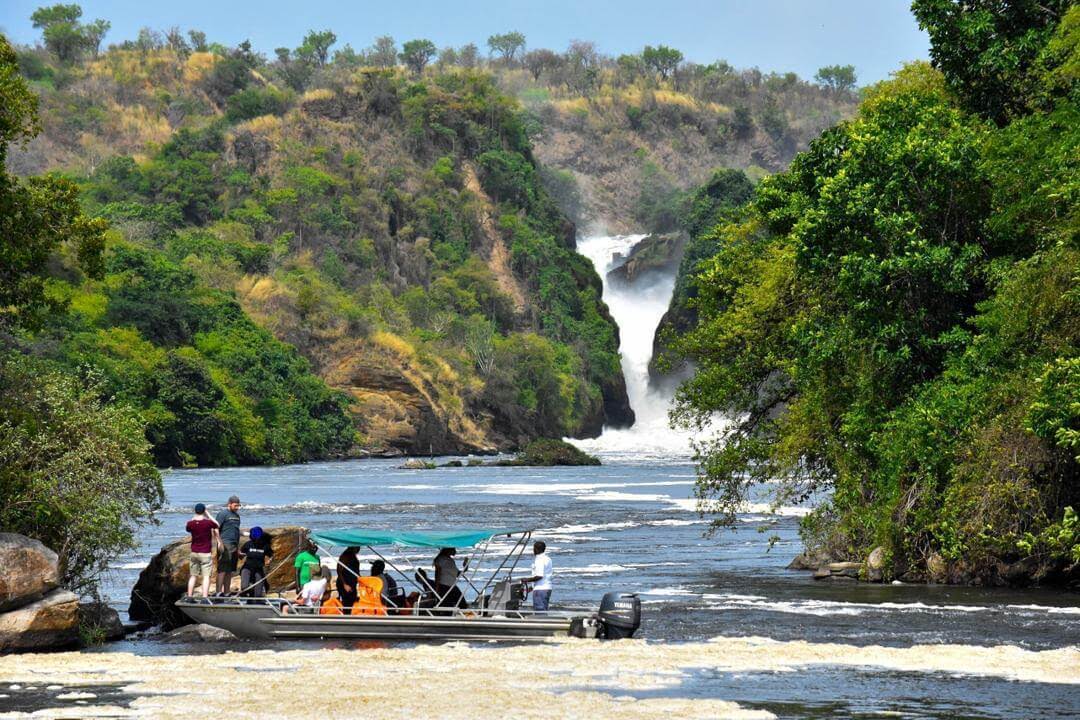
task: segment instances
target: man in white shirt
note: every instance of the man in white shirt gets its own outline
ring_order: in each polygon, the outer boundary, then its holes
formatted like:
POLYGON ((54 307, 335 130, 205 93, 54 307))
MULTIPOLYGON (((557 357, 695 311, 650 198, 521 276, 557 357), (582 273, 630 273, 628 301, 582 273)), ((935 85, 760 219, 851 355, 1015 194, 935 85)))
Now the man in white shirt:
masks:
POLYGON ((553 572, 551 559, 546 553, 546 544, 542 541, 537 541, 534 545, 533 577, 525 578, 524 582, 535 583, 533 590, 533 610, 539 612, 548 610, 552 588, 552 576, 553 572))

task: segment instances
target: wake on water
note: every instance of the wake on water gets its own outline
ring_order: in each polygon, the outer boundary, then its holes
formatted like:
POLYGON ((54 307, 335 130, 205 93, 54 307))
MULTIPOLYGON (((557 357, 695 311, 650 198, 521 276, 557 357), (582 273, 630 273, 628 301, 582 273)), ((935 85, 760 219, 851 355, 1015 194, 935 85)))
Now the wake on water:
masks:
POLYGON ((692 455, 692 434, 671 428, 668 415, 672 400, 671 392, 650 387, 648 367, 652 354, 654 333, 668 307, 674 288, 675 276, 666 274, 649 282, 640 279, 630 286, 611 285, 606 276, 646 235, 591 236, 578 241, 578 252, 590 260, 603 281, 603 298, 619 328, 621 361, 630 403, 636 415, 635 425, 625 429, 605 428, 599 438, 570 441, 587 452, 601 455, 608 459, 617 459, 621 456, 639 461, 644 457, 687 459, 692 455))

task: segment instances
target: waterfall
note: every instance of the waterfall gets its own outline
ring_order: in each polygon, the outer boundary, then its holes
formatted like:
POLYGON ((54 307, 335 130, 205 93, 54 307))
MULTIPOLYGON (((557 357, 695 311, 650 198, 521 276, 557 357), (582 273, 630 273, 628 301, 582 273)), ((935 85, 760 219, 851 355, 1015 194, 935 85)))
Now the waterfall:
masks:
POLYGON ((620 355, 630 403, 636 415, 636 421, 632 427, 623 429, 605 428, 600 437, 588 440, 573 440, 574 444, 588 452, 604 455, 632 454, 640 458, 642 454, 663 457, 690 455, 690 434, 674 430, 669 426, 668 415, 672 399, 671 391, 650 388, 648 366, 652 354, 654 334, 670 302, 675 282, 674 273, 640 279, 628 285, 608 283, 607 273, 647 235, 634 235, 589 237, 579 240, 577 251, 591 261, 603 282, 603 297, 620 331, 620 355))

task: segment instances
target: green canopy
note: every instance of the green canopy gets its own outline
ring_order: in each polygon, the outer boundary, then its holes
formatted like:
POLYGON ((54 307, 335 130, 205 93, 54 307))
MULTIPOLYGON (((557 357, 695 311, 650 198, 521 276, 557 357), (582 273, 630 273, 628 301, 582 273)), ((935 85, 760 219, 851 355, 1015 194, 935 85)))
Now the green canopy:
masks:
POLYGON ((483 529, 479 528, 423 532, 400 532, 354 528, 313 532, 310 537, 316 542, 324 545, 341 547, 358 546, 393 545, 409 547, 470 547, 497 535, 510 535, 528 532, 527 530, 498 528, 494 529, 483 529))

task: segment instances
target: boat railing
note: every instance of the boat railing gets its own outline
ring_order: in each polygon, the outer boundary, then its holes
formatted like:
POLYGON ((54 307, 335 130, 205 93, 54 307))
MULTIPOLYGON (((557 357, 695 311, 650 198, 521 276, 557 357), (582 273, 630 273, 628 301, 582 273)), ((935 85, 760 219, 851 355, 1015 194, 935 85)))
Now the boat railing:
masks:
POLYGON ((527 619, 533 617, 556 617, 592 611, 588 608, 563 607, 557 610, 537 611, 527 607, 516 608, 456 607, 422 607, 418 605, 408 608, 387 606, 377 615, 369 613, 355 614, 344 610, 334 613, 323 613, 320 605, 300 604, 287 597, 257 597, 229 595, 206 598, 185 597, 184 602, 211 607, 236 607, 240 608, 267 607, 282 617, 292 616, 353 617, 422 617, 426 618, 449 617, 461 619, 478 618, 490 618, 527 619))

